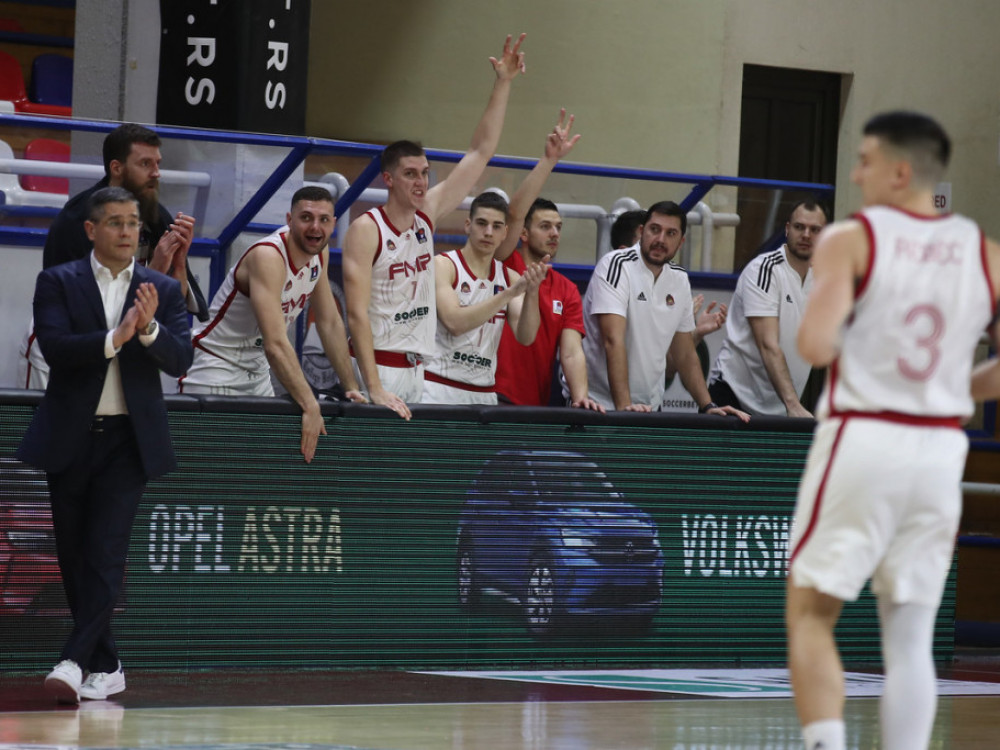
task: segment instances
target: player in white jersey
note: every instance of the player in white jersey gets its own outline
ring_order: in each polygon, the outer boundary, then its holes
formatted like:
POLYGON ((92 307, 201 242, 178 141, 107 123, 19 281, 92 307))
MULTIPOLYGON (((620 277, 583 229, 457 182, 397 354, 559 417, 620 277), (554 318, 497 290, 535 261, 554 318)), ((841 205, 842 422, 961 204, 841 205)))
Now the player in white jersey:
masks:
POLYGON ((882 750, 923 750, 928 747, 937 703, 932 648, 935 617, 951 561, 961 508, 961 483, 968 443, 960 423, 974 412, 969 381, 976 343, 996 312, 997 291, 991 280, 1000 278, 1000 248, 965 217, 937 215, 933 187, 942 178, 950 153, 949 139, 937 122, 917 113, 893 112, 873 117, 866 125, 852 179, 860 187, 865 210, 852 219, 829 226, 821 236, 813 259, 814 284, 798 336, 799 353, 812 365, 831 368, 817 411, 820 420, 800 487, 793 527, 786 613, 790 671, 806 749, 845 750, 843 674, 833 634, 844 601, 854 600, 869 577, 878 602, 886 679, 881 705, 882 750))
POLYGON ((309 300, 323 346, 350 400, 363 402, 350 362, 343 320, 339 315, 326 273, 329 266, 329 239, 335 223, 333 198, 325 188, 310 185, 295 192, 284 228, 250 247, 232 268, 211 303, 209 321, 193 332, 194 360, 186 375, 179 380, 181 393, 200 394, 272 396, 271 370, 303 412, 301 449, 307 463, 314 457, 319 434, 326 434, 317 400, 306 380, 288 336, 288 326, 299 316, 309 300))
MULTIPOLYGON (((359 217, 350 226, 344 242, 343 267, 352 352, 371 401, 388 407, 407 420, 412 416, 406 402, 420 402, 423 384, 422 359, 434 353, 434 263, 398 266, 376 265, 388 247, 377 218, 370 212, 359 217), (385 332, 398 322, 411 323, 397 318, 416 310, 416 319, 429 319, 429 324, 417 323, 412 334, 397 337, 404 345, 388 335, 379 343, 376 332, 385 332), (407 296, 416 303, 403 310, 394 302, 407 296), (391 319, 386 321, 387 309, 393 310, 391 319)), ((523 33, 514 44, 508 35, 500 59, 490 58, 496 77, 490 99, 474 133, 469 150, 444 180, 429 189, 430 166, 421 146, 410 141, 399 141, 386 147, 382 155, 382 176, 389 194, 387 203, 380 210, 386 224, 403 233, 429 232, 440 218, 455 209, 472 188, 495 152, 502 129, 512 80, 524 69, 524 56, 520 49, 523 33)), ((428 235, 425 250, 433 256, 432 238, 428 235)))
MULTIPOLYGON (((686 212, 672 201, 662 201, 649 208, 637 245, 605 255, 596 266, 583 301, 586 334, 583 345, 587 363, 590 398, 608 409, 647 412, 658 409, 663 399, 668 353, 684 385, 703 413, 732 414, 746 420, 748 415, 731 407, 719 407, 711 402, 692 336, 695 326, 690 282, 685 271, 669 264, 683 244, 687 223, 686 212)), ((564 382, 564 396, 570 396, 564 382)))
POLYGON ((438 307, 437 334, 437 353, 426 362, 423 403, 496 405, 495 381, 498 348, 505 323, 509 324, 519 342, 526 346, 533 342, 540 322, 539 288, 547 269, 546 263, 536 263, 526 269, 524 276, 506 268, 493 255, 507 235, 507 201, 496 192, 484 192, 473 201, 465 224, 469 239, 463 248, 437 256, 434 260, 438 307))
POLYGON ((753 414, 800 417, 813 417, 799 400, 812 370, 797 352, 795 340, 812 282, 810 267, 814 242, 827 222, 825 210, 813 201, 803 201, 794 206, 786 223, 786 241, 780 249, 758 255, 742 271, 736 286, 726 327, 726 337, 709 377, 709 390, 713 401, 745 409, 753 414))
POLYGON ((434 255, 433 226, 429 218, 420 211, 416 212, 411 227, 401 230, 393 225, 383 206, 367 211, 365 216, 371 219, 378 233, 378 246, 371 269, 371 296, 369 306, 369 319, 376 364, 387 369, 385 379, 393 379, 394 371, 412 369, 433 352, 436 321, 436 304, 433 284, 426 283, 432 279, 431 267, 434 255))

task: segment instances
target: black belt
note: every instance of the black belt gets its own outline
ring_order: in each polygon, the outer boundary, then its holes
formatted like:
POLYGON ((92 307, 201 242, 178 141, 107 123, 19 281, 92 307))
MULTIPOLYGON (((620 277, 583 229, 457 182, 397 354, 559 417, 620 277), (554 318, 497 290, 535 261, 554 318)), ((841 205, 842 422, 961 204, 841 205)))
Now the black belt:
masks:
POLYGON ((125 415, 102 415, 96 416, 92 419, 90 427, 91 432, 99 433, 128 426, 130 424, 129 417, 126 413, 125 415))

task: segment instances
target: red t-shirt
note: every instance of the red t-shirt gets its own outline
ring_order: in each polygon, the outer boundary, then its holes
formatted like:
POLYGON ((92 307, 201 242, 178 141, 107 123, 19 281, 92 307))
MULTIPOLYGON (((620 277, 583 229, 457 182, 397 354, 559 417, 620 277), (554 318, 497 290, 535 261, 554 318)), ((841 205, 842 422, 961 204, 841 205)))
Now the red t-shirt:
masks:
MULTIPOLYGON (((580 294, 574 283, 560 273, 550 269, 539 289, 540 325, 534 342, 526 347, 519 343, 509 325, 504 327, 498 354, 498 364, 496 374, 496 392, 516 404, 545 406, 549 404, 552 382, 552 370, 562 331, 567 328, 578 331, 582 336, 585 332, 580 294)), ((521 253, 515 250, 503 265, 523 275, 527 267, 521 253)))

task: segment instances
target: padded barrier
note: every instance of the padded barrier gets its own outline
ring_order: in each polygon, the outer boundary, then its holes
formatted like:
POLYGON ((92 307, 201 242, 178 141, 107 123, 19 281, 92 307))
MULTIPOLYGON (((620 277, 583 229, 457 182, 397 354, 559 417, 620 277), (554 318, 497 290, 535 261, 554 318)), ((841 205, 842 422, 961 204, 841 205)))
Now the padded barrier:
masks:
MULTIPOLYGON (((125 593, 115 625, 126 666, 165 669, 283 666, 337 668, 477 668, 675 664, 784 664, 783 601, 788 535, 797 483, 811 436, 810 420, 757 419, 748 427, 713 416, 653 414, 599 415, 578 410, 415 406, 409 423, 375 406, 323 404, 327 430, 312 465, 304 464, 298 452, 300 418, 288 400, 177 396, 167 398, 180 470, 149 484, 134 528, 125 593), (529 594, 543 604, 548 591, 553 598, 552 618, 529 618, 529 594), (471 544, 477 553, 459 560, 471 544)), ((7 582, 0 607, 0 634, 8 670, 41 670, 51 665, 69 628, 46 524, 42 475, 5 458, 0 475, 0 550, 0 579, 7 582), (11 526, 15 505, 37 510, 11 526)), ((846 608, 838 633, 847 664, 879 661, 875 604, 868 592, 846 608)), ((38 393, 0 392, 0 456, 10 457, 29 421, 38 393)), ((950 659, 953 637, 955 567, 936 626, 935 657, 950 659)))

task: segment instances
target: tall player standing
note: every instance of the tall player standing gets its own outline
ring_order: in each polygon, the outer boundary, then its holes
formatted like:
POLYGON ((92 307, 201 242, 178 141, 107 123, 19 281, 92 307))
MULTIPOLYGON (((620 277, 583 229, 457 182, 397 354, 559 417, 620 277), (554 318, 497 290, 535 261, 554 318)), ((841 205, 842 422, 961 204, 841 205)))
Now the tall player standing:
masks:
POLYGON ((432 231, 437 220, 456 208, 474 186, 496 149, 503 126, 512 80, 525 69, 522 51, 523 33, 512 46, 512 36, 507 37, 500 60, 490 57, 496 76, 490 99, 473 135, 469 150, 444 181, 429 188, 429 164, 422 147, 410 141, 399 141, 386 147, 382 155, 382 176, 389 193, 387 203, 360 216, 351 224, 344 242, 343 269, 352 351, 371 402, 386 406, 407 420, 412 416, 407 404, 421 401, 423 378, 422 359, 435 351, 436 313, 432 231))
MULTIPOLYGON (((995 314, 1000 273, 1000 247, 964 216, 936 213, 933 188, 943 175, 951 152, 948 136, 936 121, 917 113, 891 111, 867 122, 852 179, 860 187, 865 208, 851 219, 831 225, 820 235, 813 266, 814 284, 798 334, 799 353, 812 365, 831 369, 817 412, 819 422, 800 487, 792 534, 786 614, 791 677, 807 750, 845 749, 843 672, 833 633, 844 602, 854 600, 869 577, 878 602, 885 676, 881 708, 882 750, 921 750, 928 747, 936 708, 935 675, 932 653, 934 621, 951 561, 961 509, 961 481, 969 443, 960 423, 974 412, 970 380, 976 344, 995 314)), ((984 375, 977 397, 991 393, 984 375)))

